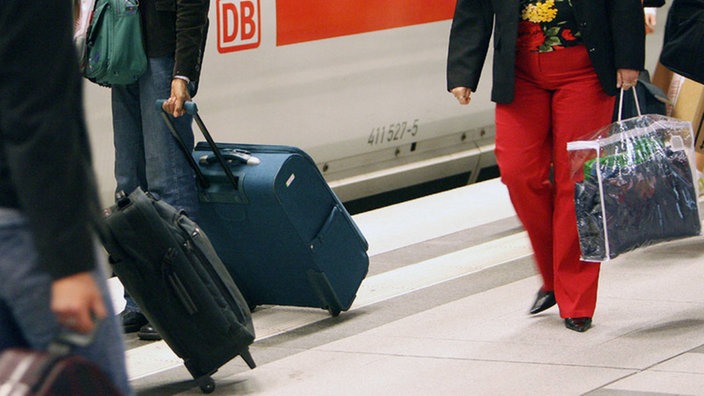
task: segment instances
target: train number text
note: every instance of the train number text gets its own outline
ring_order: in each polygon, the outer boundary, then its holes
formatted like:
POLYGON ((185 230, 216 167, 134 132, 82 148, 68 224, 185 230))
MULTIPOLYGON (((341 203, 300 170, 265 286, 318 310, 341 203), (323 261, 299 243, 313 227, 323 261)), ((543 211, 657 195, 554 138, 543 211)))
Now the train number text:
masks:
POLYGON ((418 134, 419 128, 419 119, 416 119, 411 122, 407 121, 398 122, 383 126, 373 127, 367 142, 370 145, 378 145, 386 143, 390 143, 403 140, 405 138, 414 137, 418 134))

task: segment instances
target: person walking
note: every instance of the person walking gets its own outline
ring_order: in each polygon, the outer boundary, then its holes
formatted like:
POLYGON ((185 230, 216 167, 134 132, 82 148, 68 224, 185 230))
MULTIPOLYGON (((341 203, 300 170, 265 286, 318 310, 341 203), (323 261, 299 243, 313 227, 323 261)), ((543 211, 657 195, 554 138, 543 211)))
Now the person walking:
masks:
POLYGON ((618 88, 626 89, 635 85, 638 75, 644 64, 644 16, 641 0, 521 0, 517 3, 509 0, 458 0, 450 32, 447 65, 447 88, 460 104, 467 105, 476 89, 493 34, 493 82, 491 98, 496 104, 495 116, 496 132, 495 153, 503 184, 507 186, 512 203, 530 239, 542 283, 530 313, 534 314, 544 311, 557 303, 566 328, 580 332, 589 330, 596 307, 599 264, 581 261, 574 204, 574 188, 566 146, 568 142, 610 124, 618 88))
MULTIPOLYGON (((163 108, 175 118, 174 122, 177 132, 189 147, 193 146, 192 116, 185 114, 184 103, 196 94, 203 56, 208 24, 209 0, 140 0, 139 7, 144 42, 148 60, 147 70, 136 82, 128 85, 113 85, 111 95, 114 136, 116 192, 130 193, 139 187, 154 194, 176 208, 184 210, 192 220, 197 220, 198 202, 194 172, 155 106, 157 99, 166 99, 163 108)), ((132 298, 126 295, 127 305, 121 315, 125 332, 138 332, 139 338, 147 340, 157 340, 161 338, 157 331, 150 325, 132 298)))
POLYGON ((81 78, 73 42, 72 2, 53 1, 48 2, 9 0, 0 2, 0 24, 3 28, 0 45, 0 351, 10 348, 29 348, 43 351, 66 329, 82 333, 95 332, 91 345, 76 348, 72 351, 93 361, 109 376, 123 395, 131 395, 125 364, 125 349, 119 324, 114 314, 101 262, 105 263, 104 253, 98 251, 97 228, 102 220, 95 183, 83 111, 81 78))

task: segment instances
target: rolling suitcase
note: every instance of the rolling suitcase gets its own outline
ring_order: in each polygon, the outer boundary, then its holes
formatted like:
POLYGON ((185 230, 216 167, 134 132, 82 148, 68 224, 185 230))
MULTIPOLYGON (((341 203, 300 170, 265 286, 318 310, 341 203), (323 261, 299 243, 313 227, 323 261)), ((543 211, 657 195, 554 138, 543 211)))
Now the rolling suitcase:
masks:
POLYGON ((221 366, 239 354, 252 369, 255 365, 248 348, 255 337, 250 311, 245 300, 215 252, 206 234, 192 221, 181 212, 138 188, 128 196, 118 197, 116 204, 105 211, 107 231, 103 233, 103 242, 109 253, 113 270, 142 311, 173 351, 184 360, 185 365, 204 393, 210 393, 216 385, 210 376, 221 366))
MULTIPOLYGON (((260 305, 281 305, 322 308, 328 310, 333 317, 349 309, 368 270, 367 242, 347 211, 321 175, 314 162, 305 152, 295 147, 271 145, 254 145, 215 143, 203 123, 193 102, 188 102, 186 108, 195 120, 207 141, 198 143, 192 153, 191 163, 196 172, 199 186, 200 204, 199 223, 208 234, 216 250, 235 280, 251 308, 260 305)), ((178 139, 169 116, 161 112, 174 135, 178 139)), ((184 151, 190 152, 183 144, 184 151)))
POLYGON ((0 395, 17 396, 30 395, 39 396, 62 395, 87 396, 101 395, 110 396, 120 396, 119 392, 110 379, 98 366, 84 357, 71 354, 72 347, 84 345, 92 341, 92 334, 88 336, 70 333, 63 334, 49 346, 48 351, 40 351, 18 348, 14 348, 3 351, 0 355, 0 395))

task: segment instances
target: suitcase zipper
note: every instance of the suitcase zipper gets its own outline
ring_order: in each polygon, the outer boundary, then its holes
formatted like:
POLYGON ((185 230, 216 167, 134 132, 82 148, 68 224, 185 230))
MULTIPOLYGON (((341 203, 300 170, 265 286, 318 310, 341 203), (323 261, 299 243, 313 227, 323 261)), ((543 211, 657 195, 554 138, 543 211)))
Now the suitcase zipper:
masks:
MULTIPOLYGON (((236 321, 229 324, 236 328, 241 326, 246 328, 246 313, 239 310, 241 310, 240 306, 230 290, 223 284, 217 271, 209 265, 202 265, 212 280, 212 282, 219 291, 219 294, 226 300, 225 302, 236 317, 236 321)), ((187 250, 202 263, 208 263, 209 261, 205 256, 200 249, 197 249, 193 246, 200 246, 200 231, 197 227, 191 234, 191 240, 185 243, 187 250)))
MULTIPOLYGON (((236 303, 230 294, 229 290, 223 285, 218 274, 213 269, 210 265, 204 265, 202 266, 208 273, 213 282, 212 282, 220 292, 221 295, 228 300, 227 303, 232 307, 237 307, 236 303)), ((198 244, 195 239, 201 234, 196 228, 191 235, 191 240, 186 243, 186 247, 191 254, 202 263, 208 263, 209 261, 201 251, 193 246, 198 244)))
POLYGON ((189 315, 193 315, 198 312, 197 306, 192 299, 177 273, 173 269, 173 260, 176 254, 176 249, 170 248, 163 259, 164 271, 166 274, 168 281, 172 288, 172 290, 189 315))

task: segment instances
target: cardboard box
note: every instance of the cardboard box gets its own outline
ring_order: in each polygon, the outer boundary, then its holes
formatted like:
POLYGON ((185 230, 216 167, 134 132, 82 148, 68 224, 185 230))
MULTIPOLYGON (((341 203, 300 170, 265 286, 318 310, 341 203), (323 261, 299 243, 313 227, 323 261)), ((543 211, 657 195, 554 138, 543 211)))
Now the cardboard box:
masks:
POLYGON ((704 154, 704 99, 704 85, 698 83, 691 80, 686 79, 682 85, 673 107, 672 116, 679 119, 690 121, 696 138, 695 143, 695 151, 704 154))
POLYGON ((667 110, 671 111, 671 116, 680 119, 690 121, 695 135, 695 141, 696 167, 700 172, 704 171, 704 85, 700 84, 677 75, 658 62, 652 77, 652 82, 666 92, 669 99, 675 104, 667 110))

